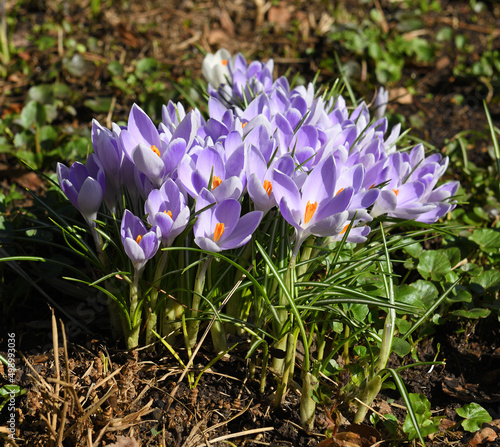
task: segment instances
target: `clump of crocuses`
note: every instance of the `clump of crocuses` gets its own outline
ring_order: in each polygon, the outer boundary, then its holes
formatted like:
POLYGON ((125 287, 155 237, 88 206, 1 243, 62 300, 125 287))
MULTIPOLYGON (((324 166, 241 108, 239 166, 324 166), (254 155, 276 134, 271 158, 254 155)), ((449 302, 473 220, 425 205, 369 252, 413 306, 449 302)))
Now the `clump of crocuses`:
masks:
MULTIPOLYGON (((90 227, 107 278, 126 280, 131 292, 124 295, 116 285, 109 294, 116 302, 115 311, 120 313, 128 348, 154 340, 153 333, 164 337, 171 343, 183 336, 189 350, 197 343, 200 322, 217 315, 211 331, 215 351, 226 351, 226 332, 245 332, 256 338, 255 325, 273 338, 260 340, 288 353, 286 358, 277 357, 272 366, 284 378, 277 395, 280 400, 293 364, 286 332, 295 324, 287 307, 296 292, 296 260, 306 261, 310 247, 341 240, 361 244, 368 239, 373 219, 407 219, 433 224, 455 207, 453 199, 459 184, 453 181, 437 187, 449 161, 437 153, 426 157, 422 144, 402 153, 397 147, 401 127, 390 129, 383 113, 389 95, 382 88, 375 102, 376 109, 372 115, 364 101, 350 108, 337 90, 318 91, 314 85, 291 87, 286 77, 273 78, 273 61, 248 63, 242 55, 232 56, 225 49, 206 57, 202 69, 208 83, 208 116, 204 118, 198 110, 185 111, 181 103, 164 105, 161 122, 155 124, 137 104, 132 107, 127 125, 107 129, 94 121, 92 128, 93 152, 85 165, 76 162, 69 169, 59 163, 57 173, 62 191, 81 213, 90 227), (284 271, 281 284, 261 279, 270 274, 268 260, 277 258, 275 272, 284 271), (235 294, 223 315, 217 308, 230 292, 235 294), (246 276, 253 278, 246 287, 233 286, 246 276), (275 293, 278 304, 275 311, 271 304, 275 293)), ((307 348, 304 369, 308 387, 312 386, 307 348)), ((310 407, 305 396, 303 415, 311 415, 310 407)))

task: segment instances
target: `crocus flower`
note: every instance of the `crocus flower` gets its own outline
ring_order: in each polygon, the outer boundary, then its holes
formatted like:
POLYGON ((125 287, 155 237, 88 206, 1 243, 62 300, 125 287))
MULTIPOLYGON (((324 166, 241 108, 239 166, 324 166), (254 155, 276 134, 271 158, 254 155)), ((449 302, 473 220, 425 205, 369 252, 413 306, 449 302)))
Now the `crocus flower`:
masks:
POLYGON ((165 149, 161 140, 157 129, 151 120, 147 115, 138 105, 134 104, 130 110, 127 129, 122 130, 120 134, 120 140, 125 153, 130 160, 134 162, 138 169, 146 175, 158 187, 165 174, 165 166, 162 159, 162 155, 165 149))
POLYGON ((228 50, 221 48, 215 54, 209 53, 206 55, 202 63, 202 73, 208 83, 216 90, 218 89, 221 84, 227 84, 230 75, 229 70, 228 63, 231 59, 231 55, 228 50))
POLYGON ((140 218, 132 214, 129 210, 125 210, 122 220, 121 227, 121 238, 126 254, 131 260, 136 272, 141 272, 149 259, 155 255, 160 245, 160 233, 157 226, 153 226, 149 232, 140 218))
POLYGON ((121 146, 117 140, 118 138, 116 133, 107 129, 102 126, 95 120, 93 120, 91 133, 93 150, 98 158, 104 172, 106 180, 105 197, 104 197, 107 207, 114 213, 121 194, 121 188, 122 178, 121 169, 124 156, 121 146))
POLYGON ((279 171, 275 170, 273 180, 273 191, 281 213, 284 219, 295 228, 296 233, 295 248, 295 254, 304 240, 311 235, 315 235, 324 237, 339 234, 344 230, 349 213, 348 209, 353 195, 353 187, 347 187, 336 190, 336 167, 333 157, 329 157, 316 166, 309 174, 300 190, 295 182, 288 176, 279 171))
POLYGON ((389 91, 384 88, 385 87, 380 87, 376 94, 375 98, 373 103, 374 115, 375 120, 382 118, 384 116, 389 99, 389 91))
POLYGON ((250 240, 253 233, 261 221, 263 213, 260 211, 252 211, 240 217, 241 211, 241 205, 236 199, 227 199, 219 203, 215 203, 215 199, 212 193, 205 188, 198 198, 196 207, 197 211, 201 210, 213 204, 213 206, 200 213, 194 227, 195 242, 201 249, 213 252, 237 248, 243 246, 250 240))
POLYGON ((168 179, 160 189, 155 189, 151 191, 145 203, 145 212, 148 216, 148 222, 154 226, 158 226, 161 235, 161 239, 163 246, 167 247, 171 245, 176 237, 183 231, 189 221, 190 213, 189 209, 186 205, 184 197, 176 184, 172 179, 168 179))
MULTIPOLYGON (((220 143, 199 148, 197 151, 185 156, 179 165, 177 170, 178 180, 190 196, 197 197, 203 188, 211 189, 217 197, 217 201, 221 201, 227 198, 239 198, 245 188, 246 176, 244 169, 245 165, 245 148, 243 144, 238 145, 235 149, 230 143, 232 139, 228 137, 224 143, 228 150, 226 155, 226 148, 220 143)), ((241 138, 237 141, 241 142, 241 138)))
POLYGON ((76 161, 69 169, 61 163, 57 163, 57 177, 62 190, 71 203, 80 211, 88 225, 93 229, 95 226, 95 220, 104 196, 105 186, 105 176, 99 162, 94 154, 90 154, 86 166, 76 161))
POLYGON ((247 172, 248 181, 247 185, 248 193, 253 202, 255 209, 260 210, 266 213, 277 204, 273 194, 273 174, 275 169, 289 176, 293 175, 295 165, 291 156, 288 153, 273 161, 269 168, 264 157, 260 151, 256 146, 252 145, 249 149, 247 172))

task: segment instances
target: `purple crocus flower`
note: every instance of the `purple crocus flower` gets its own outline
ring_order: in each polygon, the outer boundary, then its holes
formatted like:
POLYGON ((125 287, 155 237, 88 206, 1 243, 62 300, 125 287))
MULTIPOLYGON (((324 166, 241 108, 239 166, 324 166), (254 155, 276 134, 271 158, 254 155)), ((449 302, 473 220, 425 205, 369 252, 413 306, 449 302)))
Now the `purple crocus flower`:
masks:
POLYGON ((186 205, 184 197, 176 184, 172 179, 168 179, 161 188, 152 190, 148 198, 145 203, 145 212, 148 216, 148 222, 154 226, 158 226, 161 234, 161 239, 163 246, 167 247, 171 245, 176 237, 183 231, 189 221, 190 213, 189 209, 186 205))
POLYGON ((288 153, 278 159, 274 160, 269 167, 263 155, 257 147, 253 145, 249 149, 247 172, 248 181, 247 186, 248 193, 254 204, 256 210, 260 210, 266 213, 277 204, 273 194, 273 174, 275 169, 288 176, 293 176, 295 165, 292 158, 288 153))
POLYGON ((447 201, 458 190, 458 182, 451 182, 433 190, 436 184, 447 168, 448 158, 442 158, 440 154, 434 154, 425 158, 423 145, 416 145, 408 155, 408 153, 395 152, 388 158, 388 166, 390 170, 388 174, 389 182, 384 187, 375 203, 371 213, 373 217, 384 214, 393 217, 414 220, 426 223, 433 223, 456 206, 447 201))
POLYGON ((215 203, 215 198, 211 192, 206 189, 204 189, 198 198, 196 207, 197 211, 201 210, 214 203, 213 206, 200 213, 194 227, 195 242, 201 249, 213 252, 237 248, 242 246, 249 242, 253 233, 261 221, 263 213, 260 211, 252 211, 240 217, 241 211, 241 205, 236 199, 227 199, 219 203, 215 203))
POLYGON ((377 92, 373 103, 374 117, 376 120, 381 118, 384 116, 389 99, 389 91, 384 88, 385 87, 380 87, 377 92))
POLYGON ((120 140, 126 155, 137 167, 140 171, 147 175, 150 180, 155 184, 159 185, 165 174, 165 165, 162 159, 162 155, 165 151, 164 143, 161 140, 157 129, 149 117, 138 105, 134 104, 130 111, 127 129, 122 130, 120 134, 120 140))
POLYGON ((158 227, 154 226, 149 232, 140 218, 132 214, 129 210, 125 210, 122 220, 121 227, 121 237, 124 248, 127 255, 131 260, 136 272, 141 272, 148 260, 152 258, 156 253, 160 244, 160 233, 158 227))
POLYGON ((246 183, 245 166, 245 147, 242 143, 241 138, 234 131, 224 141, 224 145, 220 143, 199 148, 183 158, 177 169, 178 180, 190 196, 197 197, 203 188, 211 189, 217 197, 217 201, 221 201, 227 198, 239 198, 243 191, 246 183))
POLYGON ((68 169, 66 166, 60 163, 57 164, 57 177, 62 190, 71 203, 80 211, 88 225, 92 228, 95 228, 95 220, 104 196, 105 186, 105 176, 100 164, 95 154, 91 154, 86 165, 76 162, 68 169))
POLYGON ((349 214, 348 210, 353 194, 353 187, 347 187, 336 190, 336 168, 334 158, 328 157, 313 169, 305 180, 300 190, 295 182, 288 176, 279 171, 275 170, 273 180, 273 192, 283 218, 294 227, 296 232, 295 249, 295 254, 305 239, 311 235, 315 235, 324 237, 340 234, 345 227, 349 214))
POLYGON ((116 205, 119 201, 121 194, 121 186, 122 178, 121 169, 124 155, 116 133, 107 129, 102 126, 95 120, 93 120, 91 133, 93 150, 99 160, 105 175, 106 180, 105 197, 105 203, 113 214, 116 210, 116 205))

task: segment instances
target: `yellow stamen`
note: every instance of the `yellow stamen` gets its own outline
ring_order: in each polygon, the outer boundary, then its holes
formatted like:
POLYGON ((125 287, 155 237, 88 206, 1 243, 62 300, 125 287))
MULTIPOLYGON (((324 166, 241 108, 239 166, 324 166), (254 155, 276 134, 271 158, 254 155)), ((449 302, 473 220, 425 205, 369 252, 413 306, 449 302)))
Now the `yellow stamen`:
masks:
POLYGON ((395 189, 391 190, 396 194, 396 197, 399 193, 399 190, 397 189, 395 189))
POLYGON ((166 211, 166 210, 162 212, 166 213, 171 219, 172 217, 172 212, 170 210, 166 211))
POLYGON ((153 145, 152 144, 151 149, 154 153, 160 157, 161 157, 161 155, 159 149, 158 150, 157 146, 153 145))
POLYGON ((342 189, 339 189, 335 195, 337 195, 344 190, 344 188, 340 188, 342 189))
POLYGON ((272 185, 270 181, 266 180, 264 180, 264 182, 263 186, 268 196, 269 198, 272 192, 272 185))
POLYGON ((223 223, 217 223, 215 229, 213 238, 214 242, 218 242, 222 235, 223 235, 225 228, 225 224, 223 223))
POLYGON ((304 223, 308 223, 314 215, 317 208, 317 202, 314 202, 312 205, 309 200, 306 205, 304 220, 304 223))
POLYGON ((136 239, 136 243, 139 244, 142 238, 142 235, 138 235, 136 239))
POLYGON ((224 67, 225 66, 228 64, 228 60, 224 59, 221 61, 221 63, 224 67))
POLYGON ((212 181, 212 190, 216 189, 222 182, 221 178, 217 176, 214 175, 212 181))
POLYGON ((342 234, 346 232, 349 226, 349 223, 348 226, 347 224, 339 234, 342 234))
POLYGON ((242 128, 244 128, 248 123, 249 122, 246 122, 242 123, 242 128))

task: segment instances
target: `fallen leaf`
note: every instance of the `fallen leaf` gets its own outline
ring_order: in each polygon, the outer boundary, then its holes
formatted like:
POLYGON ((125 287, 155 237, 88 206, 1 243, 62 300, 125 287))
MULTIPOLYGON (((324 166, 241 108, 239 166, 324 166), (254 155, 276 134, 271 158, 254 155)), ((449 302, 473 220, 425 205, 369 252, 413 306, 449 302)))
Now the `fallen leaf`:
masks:
POLYGON ((217 44, 221 46, 225 46, 229 40, 229 38, 228 33, 221 29, 213 29, 209 31, 207 38, 209 45, 213 45, 217 44))
POLYGON ((476 447, 482 445, 486 442, 492 442, 496 440, 498 436, 496 432, 490 427, 485 427, 478 431, 470 441, 469 440, 468 447, 476 447))
POLYGON ((390 101, 394 101, 399 103, 400 104, 410 104, 413 102, 413 98, 406 88, 402 87, 398 88, 389 89, 391 90, 389 92, 390 96, 390 101))
POLYGON ((112 444, 108 444, 108 446, 106 447, 139 447, 139 446, 138 442, 134 439, 129 437, 117 437, 117 442, 112 444))
POLYGON ((456 423, 450 419, 444 418, 440 420, 439 431, 442 432, 443 432, 447 430, 456 425, 456 423))
POLYGON ((450 65, 451 61, 449 57, 448 56, 444 56, 439 59, 436 62, 435 66, 437 70, 442 70, 446 68, 450 65))
POLYGON ((491 421, 487 424, 486 424, 487 426, 492 428, 500 434, 500 419, 496 419, 491 421))
POLYGON ((268 21, 274 23, 278 27, 286 27, 290 21, 291 15, 286 5, 280 4, 281 5, 271 7, 268 12, 268 21))
POLYGON ((39 190, 42 184, 42 182, 35 172, 29 172, 17 177, 13 177, 13 181, 17 183, 20 187, 26 188, 32 191, 39 190))

